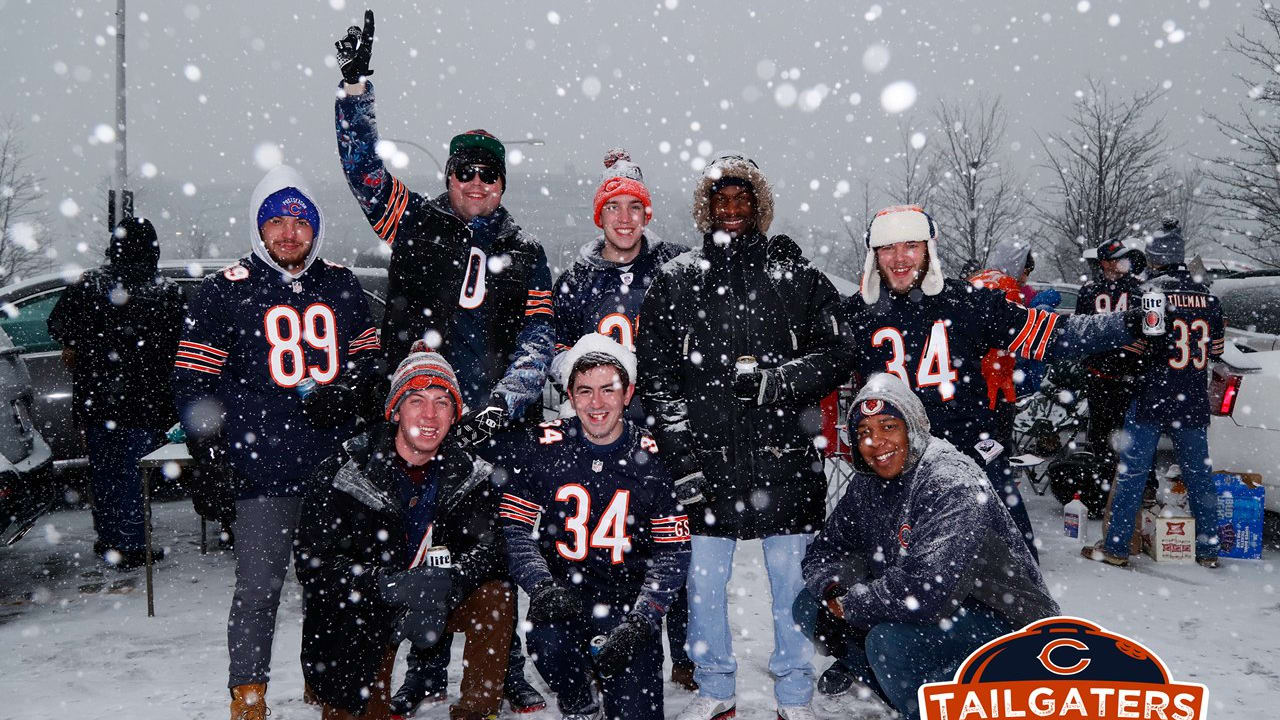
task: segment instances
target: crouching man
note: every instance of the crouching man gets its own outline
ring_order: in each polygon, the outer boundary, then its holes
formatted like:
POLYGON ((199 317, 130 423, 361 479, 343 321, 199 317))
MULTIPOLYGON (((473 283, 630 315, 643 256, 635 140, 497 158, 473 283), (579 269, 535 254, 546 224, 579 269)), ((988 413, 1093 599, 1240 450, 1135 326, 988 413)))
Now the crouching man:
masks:
POLYGON ((972 459, 945 440, 930 436, 930 424, 921 402, 898 377, 884 373, 873 375, 856 397, 848 421, 858 440, 854 474, 845 493, 801 563, 806 587, 794 605, 794 618, 803 631, 837 660, 819 681, 819 691, 830 696, 848 691, 856 681, 873 690, 905 717, 918 719, 917 688, 923 683, 948 679, 971 652, 992 639, 1058 612, 1036 564, 1009 513, 993 494, 986 475, 972 459))
POLYGON ((662 648, 658 631, 664 616, 686 579, 689 560, 689 519, 674 501, 672 479, 659 460, 659 448, 649 433, 622 416, 634 392, 635 355, 607 336, 592 333, 581 338, 569 352, 567 386, 576 417, 544 423, 532 432, 502 438, 495 481, 504 491, 499 509, 511 575, 529 595, 527 642, 539 672, 555 692, 564 720, 593 720, 601 716, 592 688, 592 666, 601 679, 605 717, 632 720, 663 719, 662 648))
POLYGON ((435 643, 447 632, 466 633, 461 699, 449 709, 451 720, 494 718, 501 704, 515 600, 507 579, 501 540, 496 523, 498 500, 490 481, 492 466, 451 440, 449 430, 462 414, 463 405, 454 370, 442 356, 433 352, 412 352, 397 368, 384 409, 388 422, 344 443, 340 452, 320 465, 316 487, 303 504, 295 568, 305 591, 302 660, 306 681, 324 706, 324 720, 390 718, 388 695, 396 648, 402 638, 424 647, 435 643))

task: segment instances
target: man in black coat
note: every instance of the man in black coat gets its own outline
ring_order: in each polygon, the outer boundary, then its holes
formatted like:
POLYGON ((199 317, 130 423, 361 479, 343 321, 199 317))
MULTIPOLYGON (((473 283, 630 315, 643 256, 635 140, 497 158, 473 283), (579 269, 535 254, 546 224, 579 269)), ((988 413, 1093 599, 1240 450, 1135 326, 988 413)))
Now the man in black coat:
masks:
POLYGON ((827 277, 805 259, 791 238, 766 235, 773 216, 773 192, 755 162, 740 156, 722 156, 708 165, 694 192, 693 214, 704 244, 665 263, 651 286, 641 309, 637 343, 642 403, 656 421, 654 429, 676 486, 677 498, 688 511, 693 537, 689 579, 690 617, 688 639, 700 694, 679 718, 708 720, 734 708, 736 663, 733 656, 726 607, 726 587, 737 540, 762 538, 772 593, 777 643, 770 661, 781 718, 806 717, 813 689, 811 645, 790 623, 791 603, 803 587, 798 563, 823 519, 827 484, 813 439, 820 431, 819 400, 839 386, 852 355, 839 310, 840 297, 827 277), (735 372, 735 360, 749 355, 759 365, 755 372, 735 372))
POLYGON ((489 480, 493 467, 450 438, 449 430, 461 415, 461 395, 453 368, 436 352, 413 352, 402 362, 393 377, 385 411, 388 422, 347 441, 340 452, 318 468, 316 488, 304 500, 294 567, 304 588, 303 667, 307 683, 323 706, 326 720, 388 717, 391 673, 397 646, 402 638, 428 649, 453 632, 466 633, 461 699, 449 709, 451 720, 470 720, 495 716, 500 706, 515 609, 514 591, 506 579, 503 545, 496 525, 498 497, 489 480))
POLYGON ((90 466, 94 525, 98 537, 94 551, 120 570, 136 567, 145 561, 142 484, 137 462, 164 442, 163 431, 176 421, 170 374, 187 304, 177 283, 156 273, 160 251, 154 226, 144 218, 129 218, 118 224, 111 236, 106 265, 87 272, 64 292, 47 319, 50 335, 63 344, 62 358, 73 375, 73 410, 76 423, 84 430, 90 466))

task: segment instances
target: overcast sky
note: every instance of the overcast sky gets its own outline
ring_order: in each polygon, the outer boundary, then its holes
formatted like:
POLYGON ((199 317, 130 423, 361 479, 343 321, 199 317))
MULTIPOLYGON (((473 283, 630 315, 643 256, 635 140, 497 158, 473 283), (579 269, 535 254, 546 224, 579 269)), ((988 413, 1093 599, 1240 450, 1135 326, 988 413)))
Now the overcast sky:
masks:
MULTIPOLYGON (((543 137, 547 145, 523 149, 523 163, 512 172, 562 171, 568 163, 594 178, 604 149, 619 144, 629 148, 651 185, 685 198, 700 154, 735 148, 753 156, 778 187, 780 216, 793 223, 839 228, 841 208, 857 204, 839 183, 882 182, 886 157, 900 147, 896 125, 904 116, 886 111, 881 92, 902 80, 916 91, 911 113, 921 117, 940 101, 987 94, 1001 97, 1009 112, 1009 160, 1029 174, 1039 161, 1035 133, 1062 130, 1075 94, 1090 73, 1125 94, 1163 84, 1169 89, 1158 107, 1181 157, 1225 150, 1205 111, 1234 113, 1246 90, 1233 76, 1241 62, 1224 49, 1227 38, 1252 20, 1255 4, 1220 0, 982 0, 767 2, 667 0, 656 2, 533 2, 373 2, 378 21, 373 63, 383 137, 405 137, 434 148, 442 159, 451 134, 481 126, 504 138, 543 137)), ((248 1, 128 0, 129 174, 137 186, 187 187, 196 196, 222 185, 253 186, 275 149, 317 183, 341 183, 333 130, 333 43, 367 6, 350 0, 248 1)), ((115 0, 0 0, 7 38, 0 89, 46 182, 51 222, 86 223, 96 190, 112 172, 113 148, 98 137, 114 123, 115 0)), ((433 179, 434 165, 419 152, 406 148, 407 173, 433 179)), ((685 227, 687 205, 656 210, 667 227, 685 227)))

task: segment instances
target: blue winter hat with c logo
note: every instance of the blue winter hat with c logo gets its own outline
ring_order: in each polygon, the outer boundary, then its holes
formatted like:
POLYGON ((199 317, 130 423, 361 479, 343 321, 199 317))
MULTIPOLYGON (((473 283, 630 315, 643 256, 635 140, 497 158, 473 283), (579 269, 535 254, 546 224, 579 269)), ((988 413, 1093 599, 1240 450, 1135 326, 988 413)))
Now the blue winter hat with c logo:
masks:
POLYGON ((303 218, 309 221, 312 226, 314 232, 319 233, 320 227, 320 219, 318 211, 310 199, 298 189, 293 187, 285 187, 269 195, 261 204, 257 213, 257 224, 260 229, 267 220, 276 217, 288 216, 303 218))

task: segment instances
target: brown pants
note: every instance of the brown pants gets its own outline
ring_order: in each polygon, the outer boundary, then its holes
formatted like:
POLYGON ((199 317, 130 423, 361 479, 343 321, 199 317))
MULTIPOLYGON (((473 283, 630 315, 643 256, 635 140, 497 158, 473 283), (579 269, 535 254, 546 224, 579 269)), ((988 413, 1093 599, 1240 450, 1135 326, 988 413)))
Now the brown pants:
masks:
POLYGON ((455 720, 472 716, 484 717, 498 712, 502 703, 504 680, 507 667, 511 634, 515 615, 515 596, 509 585, 502 581, 491 581, 482 585, 467 597, 449 616, 446 627, 449 632, 466 634, 463 656, 463 671, 459 701, 450 707, 450 717, 455 720))
POLYGON ((391 646, 387 650, 372 687, 372 693, 364 713, 357 715, 353 714, 348 711, 322 704, 322 720, 390 720, 391 715, 389 705, 391 694, 390 688, 396 652, 396 646, 391 646))

